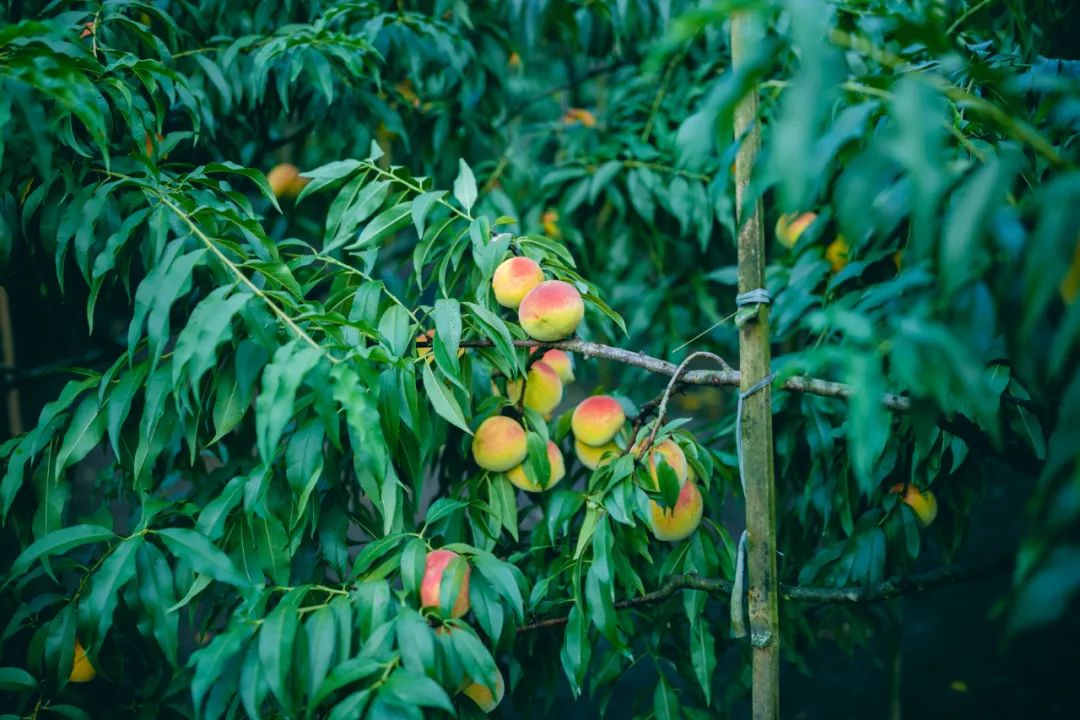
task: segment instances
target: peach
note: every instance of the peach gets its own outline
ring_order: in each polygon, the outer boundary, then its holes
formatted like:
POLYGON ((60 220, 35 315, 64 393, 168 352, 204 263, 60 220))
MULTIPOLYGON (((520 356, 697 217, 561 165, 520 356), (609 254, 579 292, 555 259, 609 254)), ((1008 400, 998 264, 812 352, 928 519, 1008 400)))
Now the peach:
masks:
POLYGON ((601 446, 595 447, 586 444, 575 438, 575 452, 580 462, 586 467, 593 470, 608 464, 615 459, 620 451, 619 447, 612 441, 601 446))
MULTIPOLYGON (((652 446, 649 459, 649 472, 653 483, 654 489, 659 490, 659 484, 657 464, 659 460, 663 460, 675 473, 681 486, 687 483, 688 465, 685 455, 680 447, 670 439, 665 439, 652 446)), ((641 453, 640 448, 635 447, 634 452, 639 458, 641 453)))
POLYGON ((507 472, 507 478, 512 484, 521 489, 530 492, 541 492, 554 486, 565 476, 565 463, 561 452, 554 442, 549 441, 547 445, 547 453, 550 466, 550 473, 546 487, 530 481, 524 469, 524 462, 507 472))
POLYGON ((75 639, 73 666, 69 676, 69 682, 76 683, 84 683, 93 680, 96 676, 96 670, 90 662, 87 656, 84 648, 78 638, 75 639))
MULTIPOLYGON (((441 582, 444 571, 451 561, 461 556, 450 550, 440 549, 428 553, 426 560, 424 573, 420 590, 421 604, 422 608, 438 608, 440 604, 441 582)), ((451 617, 458 618, 464 616, 470 609, 469 595, 469 585, 470 567, 466 565, 463 580, 451 611, 451 617)))
POLYGON ((276 197, 296 197, 306 184, 308 180, 301 176, 297 167, 289 163, 281 163, 276 166, 268 173, 266 177, 272 191, 276 197))
POLYGON ((584 317, 584 303, 578 290, 572 285, 561 280, 544 281, 532 288, 522 300, 519 309, 519 324, 532 339, 547 342, 557 341, 570 336, 574 333, 584 317))
POLYGON ((575 408, 571 420, 571 427, 576 439, 585 444, 594 447, 599 447, 611 442, 622 427, 626 420, 624 411, 620 403, 612 397, 604 395, 596 395, 585 399, 575 408))
POLYGON ((811 211, 801 213, 791 213, 781 216, 778 220, 775 227, 775 234, 782 244, 789 248, 794 247, 802 233, 817 219, 817 215, 811 211))
POLYGON ((527 452, 527 441, 525 431, 519 423, 512 419, 504 416, 494 416, 485 420, 476 431, 472 443, 473 458, 480 467, 495 472, 504 472, 518 465, 525 459, 527 452))
POLYGON ((567 353, 561 350, 555 349, 550 349, 542 356, 541 360, 555 371, 559 378, 564 384, 568 384, 574 381, 573 364, 572 357, 567 353))
POLYGON ((674 507, 666 509, 651 499, 649 503, 652 534, 659 540, 672 542, 684 539, 692 534, 701 523, 703 512, 703 498, 695 483, 687 482, 682 487, 674 507))
POLYGON ((829 262, 833 272, 836 273, 840 272, 848 263, 850 248, 846 240, 842 235, 838 235, 826 248, 825 253, 825 258, 829 262))
POLYGON ((461 692, 474 701, 485 714, 490 713, 496 708, 504 697, 505 687, 501 673, 496 670, 494 677, 494 695, 491 688, 486 685, 468 680, 461 692))
POLYGON ((504 307, 516 310, 526 295, 534 288, 544 281, 544 275, 540 266, 530 258, 524 257, 512 257, 502 262, 495 270, 492 280, 492 286, 497 302, 504 307))
MULTIPOLYGON (((523 406, 534 410, 542 415, 547 415, 553 411, 562 400, 563 392, 563 385, 556 372, 544 362, 536 362, 530 368, 526 376, 523 406)), ((512 402, 517 402, 521 396, 521 381, 508 381, 507 386, 508 396, 512 402)))
POLYGON ((908 505, 916 514, 922 526, 927 527, 935 520, 938 510, 937 500, 933 492, 929 489, 923 490, 912 484, 907 484, 906 492, 903 483, 896 483, 891 487, 889 493, 900 494, 902 501, 908 505))

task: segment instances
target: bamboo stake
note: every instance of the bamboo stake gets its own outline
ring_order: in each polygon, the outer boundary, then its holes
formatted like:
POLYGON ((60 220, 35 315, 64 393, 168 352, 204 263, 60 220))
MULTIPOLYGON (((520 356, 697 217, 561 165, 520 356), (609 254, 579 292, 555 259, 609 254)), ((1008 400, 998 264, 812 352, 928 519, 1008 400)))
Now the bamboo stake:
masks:
MULTIPOLYGON (((752 656, 752 715, 755 720, 779 720, 779 635, 776 554, 776 510, 770 385, 766 385, 744 399, 741 434, 746 502, 748 598, 752 656)), ((745 293, 764 287, 765 249, 761 203, 759 199, 746 207, 751 174, 761 143, 760 128, 757 122, 758 104, 756 85, 744 97, 735 108, 734 127, 736 137, 742 139, 735 161, 735 189, 738 224, 738 291, 745 293)), ((769 305, 756 304, 753 315, 742 321, 739 331, 740 364, 740 388, 743 393, 770 374, 769 305)), ((737 72, 749 53, 758 29, 756 16, 737 12, 731 19, 732 68, 737 72)))

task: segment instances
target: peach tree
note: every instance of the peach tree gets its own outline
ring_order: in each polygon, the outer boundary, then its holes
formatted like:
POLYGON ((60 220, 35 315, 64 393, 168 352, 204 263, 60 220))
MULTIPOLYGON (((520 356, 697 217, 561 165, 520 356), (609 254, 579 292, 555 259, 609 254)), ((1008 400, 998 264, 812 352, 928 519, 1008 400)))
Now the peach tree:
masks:
POLYGON ((1078 475, 1080 283, 1075 62, 1060 60, 1054 3, 1019 10, 974 2, 465 2, 151 3, 4 3, 0 12, 0 254, 17 326, 42 306, 79 309, 33 330, 71 349, 25 433, 11 410, 0 458, 0 717, 546 717, 574 697, 634 717, 716 717, 758 693, 759 653, 780 651, 796 667, 821 628, 842 629, 841 642, 857 647, 883 622, 882 600, 1014 568, 1006 608, 1013 633, 1053 622, 1074 599, 1078 475), (762 575, 740 550, 744 484, 761 482, 743 451, 776 462, 772 634, 744 640, 746 584, 752 626, 762 575), (1031 483, 1027 529, 1007 558, 985 558, 964 545, 966 524, 1003 468, 1031 483), (774 358, 749 391, 739 335, 756 322, 774 358), (758 264, 769 298, 735 304, 748 265, 758 264), (774 431, 745 416, 743 402, 761 402, 774 431), (732 41, 736 13, 750 30, 732 41))

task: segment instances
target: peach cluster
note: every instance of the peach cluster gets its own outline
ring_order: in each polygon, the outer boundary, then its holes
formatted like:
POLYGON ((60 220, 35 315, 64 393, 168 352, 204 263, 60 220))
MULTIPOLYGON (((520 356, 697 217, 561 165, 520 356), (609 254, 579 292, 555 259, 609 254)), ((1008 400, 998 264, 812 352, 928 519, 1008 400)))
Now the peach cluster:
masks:
MULTIPOLYGON (((525 467, 527 460, 527 435, 521 424, 512 418, 500 415, 489 418, 480 425, 473 438, 472 449, 474 459, 479 466, 490 471, 505 473, 507 480, 520 489, 530 492, 540 492, 552 487, 565 477, 565 464, 561 451, 555 443, 548 441, 547 456, 550 472, 546 483, 535 482, 530 479, 525 467)), ((513 402, 549 418, 562 399, 564 384, 574 380, 572 358, 562 350, 550 349, 531 365, 524 379, 507 381, 507 396, 513 402)), ((493 391, 498 393, 498 388, 492 383, 493 391)))
MULTIPOLYGON (((775 235, 780 242, 789 249, 794 247, 803 233, 818 219, 817 214, 812 212, 782 214, 775 226, 775 235)), ((848 263, 850 247, 844 236, 839 234, 826 247, 824 256, 834 273, 840 272, 848 263)), ((900 264, 898 259, 894 258, 899 270, 900 264)))
POLYGON ((495 270, 492 280, 492 287, 497 302, 504 307, 517 310, 519 323, 524 331, 532 338, 539 341, 550 342, 561 340, 573 335, 584 316, 584 304, 579 291, 569 283, 557 280, 546 280, 542 269, 533 259, 518 256, 505 260, 495 270))

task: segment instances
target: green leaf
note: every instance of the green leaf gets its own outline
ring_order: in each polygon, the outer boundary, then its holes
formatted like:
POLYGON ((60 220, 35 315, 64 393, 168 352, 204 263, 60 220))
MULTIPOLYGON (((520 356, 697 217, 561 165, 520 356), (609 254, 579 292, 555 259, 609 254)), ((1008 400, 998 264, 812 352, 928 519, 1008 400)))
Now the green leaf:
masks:
POLYGON ((677 697, 674 690, 668 683, 662 674, 661 675, 654 693, 654 702, 653 704, 656 720, 676 720, 679 716, 679 705, 677 697))
POLYGON ((287 712, 292 708, 292 699, 290 689, 290 676, 294 670, 293 665, 293 648, 299 626, 297 607, 305 591, 299 588, 289 592, 265 619, 260 628, 258 639, 258 654, 264 677, 271 691, 287 712))
POLYGON ((586 622, 576 602, 571 606, 565 631, 563 644, 560 654, 561 663, 575 698, 580 695, 588 665, 591 651, 591 645, 586 622))
POLYGON ((214 541, 220 538, 224 532, 225 522, 231 510, 237 506, 242 498, 247 477, 239 476, 231 479, 217 496, 205 505, 199 514, 196 522, 195 529, 209 540, 214 541))
POLYGON ((137 535, 126 539, 117 545, 101 564, 97 571, 92 575, 89 593, 79 603, 80 626, 91 630, 86 640, 97 648, 101 646, 112 623, 113 615, 123 587, 136 575, 136 552, 144 542, 143 537, 137 535))
POLYGON ((715 641, 706 620, 700 617, 690 628, 691 659, 696 679, 706 698, 706 706, 711 705, 711 697, 712 681, 717 665, 715 641))
POLYGON ((312 699, 311 703, 312 707, 318 707, 324 699, 334 692, 351 684, 372 676, 384 669, 382 663, 367 657, 354 657, 334 667, 312 699))
POLYGON ((405 668, 419 674, 433 673, 436 665, 436 650, 433 630, 420 614, 408 606, 402 606, 395 621, 395 629, 399 651, 405 668))
POLYGON ((422 372, 422 378, 425 392, 431 402, 435 412, 448 422, 461 429, 469 435, 473 434, 456 399, 450 391, 436 379, 429 365, 425 363, 422 372))
POLYGON ((115 533, 110 529, 97 525, 83 524, 54 531, 31 544, 18 556, 7 574, 8 582, 25 573, 37 560, 70 550, 86 544, 102 542, 116 538, 115 533))
POLYGON ((215 435, 210 444, 218 441, 238 425, 249 408, 257 381, 267 359, 266 353, 260 346, 249 340, 239 342, 234 362, 226 364, 216 383, 213 416, 215 435))
POLYGON ((446 194, 445 191, 434 191, 423 193, 415 198, 412 205, 411 214, 418 238, 423 238, 426 218, 432 207, 446 194))
POLYGON ((187 323, 179 334, 173 351, 172 372, 172 381, 175 386, 187 371, 191 387, 196 390, 201 377, 215 365, 217 347, 232 338, 232 319, 253 296, 249 293, 241 292, 229 295, 233 288, 226 286, 214 290, 196 306, 187 323))
POLYGON ((81 460, 101 441, 105 427, 105 416, 99 412, 100 408, 97 395, 87 395, 75 412, 56 457, 54 475, 58 478, 65 468, 81 460))
POLYGON ((410 222, 412 201, 406 201, 385 210, 371 220, 364 228, 359 237, 353 244, 346 246, 346 250, 353 251, 370 246, 387 236, 407 226, 410 222))
POLYGON ((364 689, 349 695, 337 704, 333 708, 326 720, 352 720, 356 718, 365 717, 364 712, 372 693, 372 689, 364 689))
POLYGON ((399 305, 391 304, 380 318, 378 329, 385 341, 388 348, 395 357, 403 357, 407 352, 412 342, 411 319, 407 310, 399 305))
POLYGON ((412 707, 416 706, 437 708, 453 714, 453 707, 448 696, 443 688, 430 678, 424 675, 398 670, 391 675, 380 689, 380 697, 399 707, 412 707))
POLYGON ((459 159, 459 173, 453 184, 453 192, 454 196, 463 207, 468 215, 478 196, 476 180, 471 169, 464 159, 459 159))
POLYGON ((260 455, 267 464, 271 463, 278 449, 279 441, 286 425, 293 415, 296 392, 305 375, 314 367, 321 357, 321 352, 316 348, 300 345, 298 340, 278 347, 271 362, 264 370, 262 389, 255 402, 256 420, 256 431, 260 455))
POLYGON ((309 697, 314 697, 327 676, 334 661, 336 653, 337 619, 333 608, 327 606, 316 609, 308 615, 304 627, 307 646, 306 678, 309 697))
POLYGON ((247 588, 250 584, 247 578, 239 572, 228 556, 202 535, 193 530, 178 528, 169 528, 156 531, 170 552, 179 559, 189 563, 196 572, 207 575, 212 578, 242 588, 247 588))
POLYGON ((143 543, 138 547, 136 555, 136 571, 139 599, 154 638, 170 664, 176 667, 178 650, 178 613, 168 611, 176 602, 173 573, 164 555, 151 543, 143 543))
POLYGON ((19 693, 28 692, 34 689, 37 685, 35 678, 23 669, 14 667, 0 667, 0 691, 14 693, 19 693))

